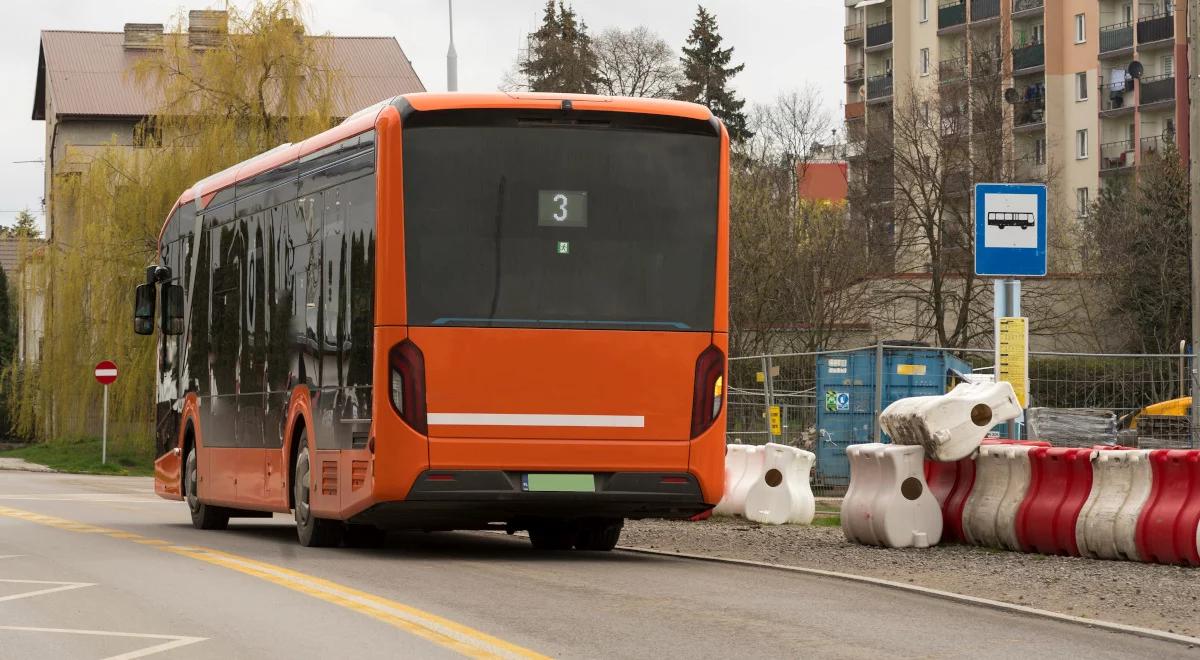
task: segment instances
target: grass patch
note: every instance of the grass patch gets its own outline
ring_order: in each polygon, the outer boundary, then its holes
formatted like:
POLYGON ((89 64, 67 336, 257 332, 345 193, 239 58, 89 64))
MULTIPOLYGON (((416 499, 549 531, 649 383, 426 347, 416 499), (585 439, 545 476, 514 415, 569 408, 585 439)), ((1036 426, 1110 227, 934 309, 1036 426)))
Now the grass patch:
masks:
POLYGON ((841 527, 841 522, 840 515, 818 515, 813 519, 812 526, 825 527, 841 527))
POLYGON ((101 463, 101 440, 97 438, 79 440, 60 440, 35 444, 0 452, 0 456, 20 458, 33 463, 44 465, 58 471, 72 473, 135 476, 153 476, 154 457, 152 444, 132 441, 109 441, 107 463, 101 463))

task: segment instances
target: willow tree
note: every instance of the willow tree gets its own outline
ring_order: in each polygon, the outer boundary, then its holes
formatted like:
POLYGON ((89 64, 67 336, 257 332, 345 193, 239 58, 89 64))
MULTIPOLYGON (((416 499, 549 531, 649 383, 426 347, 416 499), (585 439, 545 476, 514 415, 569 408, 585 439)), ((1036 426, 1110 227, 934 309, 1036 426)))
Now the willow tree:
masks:
POLYGON ((158 236, 162 223, 180 194, 198 180, 283 142, 298 141, 331 126, 338 74, 328 66, 327 39, 306 36, 301 4, 292 0, 258 0, 245 10, 229 9, 227 29, 201 49, 189 44, 182 16, 176 20, 176 28, 164 35, 161 48, 145 53, 127 73, 159 104, 156 112, 138 125, 142 144, 161 141, 160 149, 135 149, 113 143, 96 153, 79 177, 55 183, 56 211, 69 209, 81 222, 70 243, 52 243, 45 256, 47 310, 40 362, 11 369, 7 382, 16 399, 16 432, 44 439, 99 435, 100 388, 91 377, 92 365, 104 358, 116 360, 123 375, 110 389, 109 426, 112 437, 150 444, 152 440, 155 341, 132 333, 132 292, 156 257, 158 236))

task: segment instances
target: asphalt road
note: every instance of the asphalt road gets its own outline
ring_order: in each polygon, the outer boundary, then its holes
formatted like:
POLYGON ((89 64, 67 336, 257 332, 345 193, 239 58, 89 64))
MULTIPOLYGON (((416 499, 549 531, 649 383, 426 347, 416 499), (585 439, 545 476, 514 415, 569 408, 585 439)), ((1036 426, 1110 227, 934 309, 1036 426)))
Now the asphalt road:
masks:
POLYGON ((977 657, 1200 658, 1200 649, 984 609, 835 579, 629 553, 536 553, 523 539, 485 533, 396 534, 382 550, 299 548, 289 519, 234 521, 226 532, 192 530, 185 505, 155 498, 150 480, 0 471, 0 658, 324 658, 557 657, 570 658, 723 657, 977 657))

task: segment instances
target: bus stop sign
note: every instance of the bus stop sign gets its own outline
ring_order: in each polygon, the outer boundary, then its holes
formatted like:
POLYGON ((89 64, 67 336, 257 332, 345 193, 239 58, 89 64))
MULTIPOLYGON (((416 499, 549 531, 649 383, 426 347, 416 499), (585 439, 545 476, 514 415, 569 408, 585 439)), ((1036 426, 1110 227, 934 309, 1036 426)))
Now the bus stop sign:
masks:
POLYGON ((980 184, 975 185, 975 273, 981 276, 1012 277, 1045 276, 1047 272, 1047 192, 1045 184, 980 184))

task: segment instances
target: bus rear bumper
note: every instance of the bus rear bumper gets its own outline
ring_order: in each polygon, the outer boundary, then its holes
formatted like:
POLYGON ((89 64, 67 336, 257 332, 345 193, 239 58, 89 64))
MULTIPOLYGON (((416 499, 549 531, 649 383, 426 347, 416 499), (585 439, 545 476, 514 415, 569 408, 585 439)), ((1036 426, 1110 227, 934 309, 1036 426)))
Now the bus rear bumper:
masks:
POLYGON ((524 473, 498 470, 432 470, 419 475, 406 500, 376 503, 352 518, 350 522, 368 524, 391 529, 483 529, 503 524, 520 530, 531 521, 551 519, 618 518, 687 518, 712 508, 713 504, 704 502, 699 483, 693 474, 681 473, 649 472, 619 472, 594 474, 595 492, 532 492, 527 489, 524 473))

